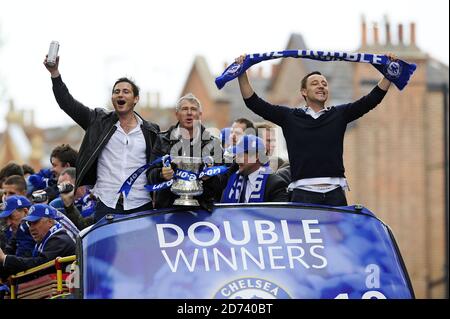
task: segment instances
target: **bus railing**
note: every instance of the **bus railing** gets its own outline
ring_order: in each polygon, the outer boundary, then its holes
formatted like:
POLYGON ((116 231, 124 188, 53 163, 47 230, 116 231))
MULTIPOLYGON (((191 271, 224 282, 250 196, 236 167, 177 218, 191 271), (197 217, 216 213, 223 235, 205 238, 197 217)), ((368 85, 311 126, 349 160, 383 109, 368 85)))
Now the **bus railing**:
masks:
POLYGON ((64 291, 63 282, 63 265, 70 263, 74 264, 76 259, 75 255, 64 257, 58 257, 52 260, 40 265, 12 275, 9 277, 10 295, 10 299, 17 299, 17 286, 19 280, 36 273, 40 272, 40 271, 54 267, 56 271, 56 281, 57 285, 56 290, 57 295, 62 295, 64 291))

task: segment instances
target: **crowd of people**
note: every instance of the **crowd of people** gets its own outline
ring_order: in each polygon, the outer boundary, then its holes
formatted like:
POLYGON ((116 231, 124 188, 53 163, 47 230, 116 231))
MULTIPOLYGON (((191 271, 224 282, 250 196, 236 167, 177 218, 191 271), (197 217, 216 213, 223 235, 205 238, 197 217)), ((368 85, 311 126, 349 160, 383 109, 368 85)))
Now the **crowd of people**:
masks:
MULTIPOLYGON (((57 257, 75 254, 75 241, 79 231, 97 222, 109 213, 124 214, 173 206, 177 197, 167 187, 148 192, 145 185, 161 185, 177 177, 177 165, 169 160, 179 156, 200 158, 205 168, 221 167, 221 174, 198 177, 203 186, 203 193, 195 197, 202 208, 211 211, 214 203, 297 202, 339 206, 347 205, 345 191, 348 187, 343 162, 343 143, 346 126, 378 105, 389 89, 390 82, 384 77, 369 94, 352 103, 335 106, 325 106, 329 95, 327 78, 317 71, 304 76, 299 91, 305 101, 305 106, 294 108, 269 104, 254 92, 245 72, 238 79, 244 104, 252 111, 264 118, 266 122, 256 123, 244 118, 235 119, 229 127, 222 129, 219 137, 213 136, 202 123, 203 106, 200 100, 190 93, 180 98, 175 105, 176 123, 165 131, 161 131, 158 124, 143 118, 134 110, 139 101, 139 88, 130 78, 120 78, 113 84, 111 100, 114 110, 87 107, 73 97, 60 76, 58 56, 56 64, 48 65, 45 58, 44 65, 50 73, 55 98, 60 108, 86 131, 78 151, 65 144, 56 146, 49 157, 51 167, 36 172, 28 165, 8 164, 0 170, 1 207, 0 216, 0 278, 4 279, 8 276, 57 257), (276 124, 282 129, 287 145, 288 159, 283 160, 275 155, 276 124), (132 185, 128 192, 121 192, 124 181, 135 175, 132 185), (152 163, 143 175, 133 174, 148 163, 152 163)), ((235 59, 236 63, 243 63, 244 55, 235 59)))

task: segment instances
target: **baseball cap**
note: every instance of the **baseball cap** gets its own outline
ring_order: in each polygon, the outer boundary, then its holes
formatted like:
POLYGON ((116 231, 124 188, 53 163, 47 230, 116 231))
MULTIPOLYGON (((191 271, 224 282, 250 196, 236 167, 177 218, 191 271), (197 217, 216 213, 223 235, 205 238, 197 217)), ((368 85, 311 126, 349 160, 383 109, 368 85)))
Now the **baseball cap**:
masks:
POLYGON ((23 220, 27 221, 34 222, 42 218, 50 218, 56 220, 58 220, 62 218, 61 216, 58 216, 58 211, 54 208, 48 205, 44 204, 36 204, 31 206, 28 216, 24 217, 23 220))
POLYGON ((9 216, 13 213, 14 210, 22 208, 27 208, 31 206, 32 206, 32 204, 26 197, 18 195, 15 195, 11 196, 6 199, 6 203, 4 211, 0 214, 0 218, 5 218, 9 216))
POLYGON ((265 151, 266 152, 264 143, 262 139, 254 135, 245 135, 241 137, 236 146, 235 145, 232 149, 233 154, 240 154, 246 152, 254 152, 260 154, 265 154, 265 151))

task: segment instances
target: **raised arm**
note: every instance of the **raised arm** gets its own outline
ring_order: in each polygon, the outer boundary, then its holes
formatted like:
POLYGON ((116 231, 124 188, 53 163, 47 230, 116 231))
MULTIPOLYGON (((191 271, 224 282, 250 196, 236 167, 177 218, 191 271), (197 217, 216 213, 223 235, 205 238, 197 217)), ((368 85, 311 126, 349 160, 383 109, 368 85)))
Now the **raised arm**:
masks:
MULTIPOLYGON (((383 77, 378 83, 378 87, 382 89, 384 91, 388 91, 390 87, 391 83, 386 77, 383 77)), ((390 53, 386 53, 386 55, 390 60, 394 61, 398 59, 398 58, 395 54, 388 52, 390 53)))
POLYGON ((48 55, 46 55, 46 57, 44 61, 44 65, 46 68, 50 73, 52 78, 56 78, 60 76, 59 67, 59 55, 56 59, 56 62, 54 66, 50 66, 47 62, 48 55))
POLYGON ((87 130, 92 116, 94 116, 94 110, 92 110, 73 98, 68 89, 62 80, 61 75, 59 71, 59 56, 57 57, 56 62, 54 66, 49 66, 47 63, 47 55, 43 63, 46 68, 50 73, 53 85, 53 90, 55 98, 58 104, 63 111, 67 114, 79 125, 85 130, 87 130))
MULTIPOLYGON (((254 91, 250 83, 246 71, 238 77, 238 81, 241 93, 245 103, 248 108, 265 119, 270 121, 278 125, 282 126, 285 122, 289 115, 294 110, 290 108, 283 106, 273 105, 269 103, 257 96, 254 91)), ((242 64, 246 56, 245 54, 235 59, 235 63, 242 64)))
POLYGON ((378 87, 380 88, 384 91, 388 91, 390 87, 391 83, 391 81, 390 81, 385 77, 383 77, 378 83, 378 87))
MULTIPOLYGON (((349 122, 353 121, 359 118, 373 109, 382 101, 390 87, 392 83, 384 76, 373 89, 370 93, 362 97, 355 102, 339 106, 343 110, 345 118, 349 122)), ((385 54, 392 60, 397 60, 397 57, 391 53, 385 54)))
MULTIPOLYGON (((238 77, 238 80, 241 93, 243 98, 246 99, 250 98, 254 93, 254 91, 249 81, 247 74, 247 72, 244 72, 243 74, 238 77)), ((235 63, 242 64, 246 56, 247 55, 242 55, 235 59, 235 63)))

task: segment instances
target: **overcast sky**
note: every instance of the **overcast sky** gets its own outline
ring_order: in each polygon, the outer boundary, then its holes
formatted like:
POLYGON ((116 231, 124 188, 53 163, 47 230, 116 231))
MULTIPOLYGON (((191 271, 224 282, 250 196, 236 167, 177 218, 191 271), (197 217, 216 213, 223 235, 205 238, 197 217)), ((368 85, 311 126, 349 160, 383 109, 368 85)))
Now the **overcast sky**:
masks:
POLYGON ((365 15, 369 28, 374 21, 382 25, 385 14, 389 19, 395 41, 398 22, 405 25, 405 39, 409 39, 409 22, 416 22, 417 43, 420 48, 447 65, 449 61, 449 0, 349 0, 345 1, 325 0, 318 1, 292 0, 228 0, 224 1, 190 0, 153 1, 139 0, 79 0, 75 1, 39 0, 1 0, 0 13, 0 83, 0 132, 6 126, 3 120, 8 104, 8 100, 12 98, 18 108, 35 110, 37 123, 41 128, 71 123, 70 119, 59 109, 53 97, 49 75, 42 63, 50 42, 57 39, 60 43, 60 72, 74 97, 90 107, 103 107, 109 103, 111 86, 117 77, 126 76, 133 77, 144 92, 160 92, 163 105, 172 105, 179 95, 195 56, 204 55, 212 72, 221 74, 224 62, 230 63, 242 52, 253 53, 284 49, 291 33, 302 33, 309 49, 353 51, 359 47, 361 39, 360 28, 361 16, 365 15))

